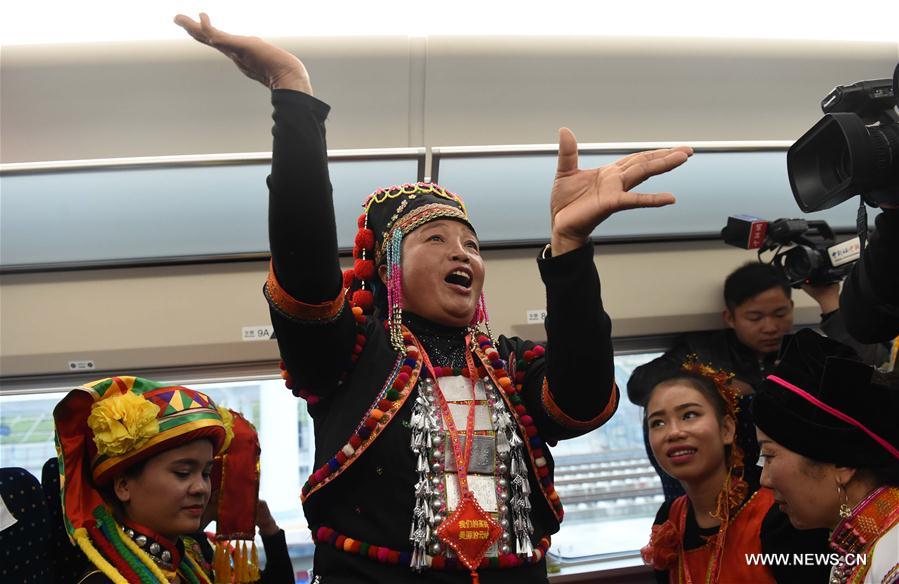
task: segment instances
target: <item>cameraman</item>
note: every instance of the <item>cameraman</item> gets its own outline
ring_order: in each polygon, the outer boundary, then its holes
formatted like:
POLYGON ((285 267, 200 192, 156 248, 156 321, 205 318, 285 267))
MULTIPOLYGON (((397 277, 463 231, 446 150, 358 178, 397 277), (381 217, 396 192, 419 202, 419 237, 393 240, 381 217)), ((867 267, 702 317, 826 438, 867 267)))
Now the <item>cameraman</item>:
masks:
POLYGON ((840 298, 840 307, 848 331, 857 341, 868 343, 890 340, 899 335, 899 205, 880 204, 883 211, 875 220, 876 227, 862 256, 846 279, 840 298))

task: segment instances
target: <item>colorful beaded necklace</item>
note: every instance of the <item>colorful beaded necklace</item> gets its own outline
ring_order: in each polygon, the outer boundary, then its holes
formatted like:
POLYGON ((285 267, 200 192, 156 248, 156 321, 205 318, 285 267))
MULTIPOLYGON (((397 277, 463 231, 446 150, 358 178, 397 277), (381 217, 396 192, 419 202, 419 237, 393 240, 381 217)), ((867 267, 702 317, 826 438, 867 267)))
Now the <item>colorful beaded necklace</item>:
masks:
POLYGON ((74 536, 75 541, 91 562, 116 584, 140 583, 145 584, 167 584, 179 574, 182 580, 190 584, 211 584, 211 580, 198 563, 187 553, 180 557, 176 554, 172 559, 172 570, 163 570, 145 550, 126 533, 124 529, 104 507, 100 506, 93 512, 95 522, 76 530, 74 536))

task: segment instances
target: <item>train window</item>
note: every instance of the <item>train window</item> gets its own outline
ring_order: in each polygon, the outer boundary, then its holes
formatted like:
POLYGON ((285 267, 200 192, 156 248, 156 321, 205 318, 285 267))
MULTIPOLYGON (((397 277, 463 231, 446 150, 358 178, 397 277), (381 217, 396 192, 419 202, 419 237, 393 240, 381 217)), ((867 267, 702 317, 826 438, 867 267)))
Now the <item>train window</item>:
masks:
MULTIPOLYGON (((783 185, 788 184, 784 159, 785 146, 771 145, 763 147, 730 142, 724 151, 697 146, 697 152, 688 164, 664 177, 664 189, 678 194, 678 204, 655 210, 650 214, 619 213, 606 220, 594 234, 595 238, 628 241, 649 237, 717 237, 728 216, 738 212, 772 218, 797 216, 797 210, 791 198, 783 195, 783 185), (721 197, 722 188, 727 191, 728 197, 721 197)), ((517 152, 511 147, 487 151, 476 147, 434 148, 434 167, 440 171, 433 179, 463 194, 482 243, 488 246, 496 242, 542 241, 550 237, 549 226, 543 215, 543 206, 547 195, 545 177, 552 175, 556 166, 557 155, 555 147, 545 150, 525 145, 517 152), (489 219, 498 215, 508 219, 500 222, 489 219), (505 185, 501 190, 491 187, 498 184, 505 185)), ((622 150, 607 152, 611 145, 580 144, 580 167, 587 168, 609 164, 623 155, 622 150)), ((826 220, 834 229, 855 229, 855 214, 853 209, 835 207, 809 218, 826 220)), ((651 193, 661 179, 649 178, 642 188, 651 193)), ((643 149, 636 145, 621 145, 631 151, 643 149)))
MULTIPOLYGON (((214 257, 238 254, 264 254, 268 249, 265 179, 271 164, 252 155, 239 158, 223 157, 164 157, 142 164, 126 158, 106 164, 58 165, 39 170, 1 170, 4 188, 0 264, 5 268, 53 264, 98 265, 127 264, 155 258, 214 257), (41 211, 48 208, 66 210, 51 217, 41 211), (158 230, 149 226, 165 225, 166 237, 158 237, 158 230), (47 237, 35 238, 33 234, 38 227, 47 237), (111 238, 121 244, 114 246, 106 245, 111 238), (207 213, 210 208, 218 209, 216 214, 207 213), (121 193, 129 192, 124 203, 121 193)), ((341 248, 352 249, 360 199, 374 185, 416 181, 424 164, 423 148, 343 152, 332 150, 329 166, 341 248)))
POLYGON ((0 467, 22 467, 40 480, 43 464, 50 458, 56 456, 53 434, 54 430, 52 410, 65 394, 61 392, 23 395, 0 395, 0 467))
MULTIPOLYGON (((552 562, 559 563, 610 554, 633 553, 646 543, 654 514, 662 500, 660 483, 648 461, 644 450, 639 409, 622 398, 617 412, 604 426, 579 438, 562 442, 552 450, 556 460, 556 486, 565 506, 566 516, 561 532, 553 537, 552 562)), ((313 544, 298 498, 301 486, 311 471, 313 442, 312 425, 303 400, 296 399, 284 387, 280 378, 248 381, 222 381, 211 383, 188 383, 191 387, 207 393, 219 404, 241 412, 257 427, 262 448, 260 497, 266 500, 278 523, 285 531, 291 556, 300 581, 311 566, 313 544)), ((40 479, 43 464, 54 455, 52 411, 65 392, 0 395, 0 466, 21 466, 40 479)), ((615 356, 616 379, 623 392, 633 368, 655 357, 660 353, 642 353, 615 356)))
POLYGON ((661 352, 615 355, 615 377, 622 394, 617 411, 607 423, 584 436, 560 442, 552 451, 555 461, 555 485, 565 508, 565 517, 560 532, 552 537, 551 553, 563 566, 567 561, 635 552, 647 543, 655 513, 664 499, 660 481, 646 455, 642 430, 642 410, 628 401, 625 394, 626 383, 635 368, 659 356, 661 352))

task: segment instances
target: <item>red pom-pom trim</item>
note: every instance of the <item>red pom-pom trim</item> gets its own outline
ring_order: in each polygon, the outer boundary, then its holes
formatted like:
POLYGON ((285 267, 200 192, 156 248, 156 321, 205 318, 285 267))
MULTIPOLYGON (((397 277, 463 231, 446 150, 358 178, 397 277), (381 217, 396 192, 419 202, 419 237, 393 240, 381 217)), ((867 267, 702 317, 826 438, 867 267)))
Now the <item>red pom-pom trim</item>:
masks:
POLYGON ((365 250, 373 250, 374 248, 375 238, 374 233, 371 229, 363 228, 358 231, 354 241, 357 246, 365 250))
POLYGON ((358 217, 357 222, 357 227, 360 229, 364 228, 366 223, 367 214, 363 213, 358 217))
POLYGON ((352 304, 361 308, 366 312, 370 311, 373 307, 373 294, 368 290, 357 290, 353 295, 352 300, 352 304))
POLYGON ((375 266, 373 261, 369 259, 356 259, 353 270, 356 276, 361 280, 369 280, 373 278, 375 274, 375 266))
POLYGON ((355 279, 355 274, 353 269, 347 269, 342 272, 343 288, 349 288, 352 284, 354 277, 355 279))

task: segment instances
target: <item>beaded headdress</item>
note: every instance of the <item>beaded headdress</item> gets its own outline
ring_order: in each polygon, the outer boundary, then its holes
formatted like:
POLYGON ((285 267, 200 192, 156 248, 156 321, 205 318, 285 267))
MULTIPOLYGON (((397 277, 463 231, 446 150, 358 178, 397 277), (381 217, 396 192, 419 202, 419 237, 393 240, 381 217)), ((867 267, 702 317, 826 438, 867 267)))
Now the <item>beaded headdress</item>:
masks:
MULTIPOLYGON (((164 570, 169 562, 159 560, 151 550, 144 550, 140 542, 131 540, 115 517, 111 508, 99 491, 128 469, 160 453, 201 438, 211 439, 216 455, 226 446, 227 434, 219 409, 208 396, 192 389, 155 382, 135 377, 113 377, 86 384, 70 391, 54 409, 55 439, 59 465, 63 519, 70 538, 96 567, 116 583, 133 582, 169 582, 164 570)), ((209 582, 199 564, 188 555, 172 558, 178 551, 166 551, 173 566, 179 564, 199 582, 209 582)))
MULTIPOLYGON (((462 222, 474 231, 462 199, 456 194, 434 183, 418 182, 377 189, 367 197, 363 205, 364 210, 357 220, 358 229, 353 248, 354 267, 344 272, 344 285, 350 292, 350 306, 361 308, 365 314, 371 314, 375 304, 375 290, 379 290, 378 266, 387 265, 386 297, 387 318, 392 344, 398 351, 404 350, 402 335, 402 317, 403 301, 401 255, 403 237, 425 224, 435 220, 450 219, 462 222)), ((483 292, 471 324, 475 328, 482 323, 489 328, 483 292)))

